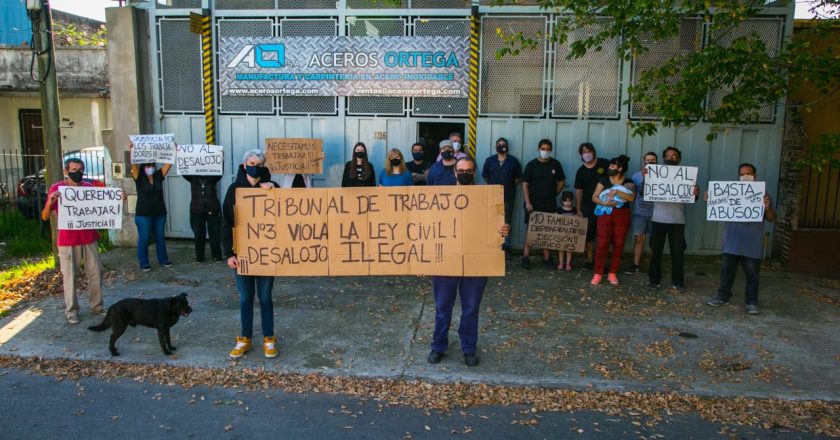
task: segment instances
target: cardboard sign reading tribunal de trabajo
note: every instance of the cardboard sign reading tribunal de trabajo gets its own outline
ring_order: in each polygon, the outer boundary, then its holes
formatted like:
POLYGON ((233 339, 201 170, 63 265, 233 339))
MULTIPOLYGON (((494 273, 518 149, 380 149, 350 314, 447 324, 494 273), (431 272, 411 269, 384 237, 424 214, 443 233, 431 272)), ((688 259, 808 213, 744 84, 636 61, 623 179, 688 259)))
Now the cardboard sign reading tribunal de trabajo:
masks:
POLYGON ((504 255, 500 248, 503 239, 497 230, 504 222, 504 207, 502 186, 483 186, 397 187, 305 189, 236 189, 234 247, 239 263, 238 273, 245 275, 302 276, 345 275, 401 275, 504 276, 504 255))

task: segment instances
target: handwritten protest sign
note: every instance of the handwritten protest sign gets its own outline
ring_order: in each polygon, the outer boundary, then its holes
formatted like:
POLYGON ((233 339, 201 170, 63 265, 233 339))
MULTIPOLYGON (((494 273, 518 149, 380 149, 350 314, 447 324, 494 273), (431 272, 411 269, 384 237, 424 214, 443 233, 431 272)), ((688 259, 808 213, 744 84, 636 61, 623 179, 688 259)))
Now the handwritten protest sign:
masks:
POLYGON ((272 174, 322 174, 323 139, 297 138, 268 138, 265 142, 266 165, 270 170, 272 174))
POLYGON ((469 276, 504 276, 504 255, 500 247, 503 239, 497 230, 504 222, 502 186, 480 186, 292 189, 257 189, 241 188, 236 190, 234 243, 239 265, 238 272, 245 275, 308 276, 327 275, 402 275, 407 274, 469 276))
POLYGON ((122 210, 123 190, 119 188, 102 187, 65 186, 58 187, 59 195, 58 218, 58 229, 67 230, 90 229, 120 229, 122 225, 122 210))
POLYGON ((154 163, 163 163, 174 164, 175 160, 176 146, 174 140, 174 134, 136 135, 128 136, 133 145, 131 152, 131 164, 154 163))
POLYGON ((644 200, 649 202, 658 201, 664 202, 693 203, 695 199, 693 192, 693 188, 696 184, 698 168, 696 167, 660 165, 654 164, 648 164, 647 167, 648 172, 644 182, 644 200))
POLYGON ((588 225, 586 218, 577 216, 538 212, 533 211, 529 219, 526 244, 530 246, 545 249, 578 252, 583 252, 585 248, 585 242, 588 225))
POLYGON ((176 168, 179 175, 223 175, 223 147, 216 145, 198 145, 177 145, 176 160, 176 168))
POLYGON ((707 221, 744 222, 761 222, 764 218, 764 208, 765 182, 719 181, 709 181, 707 212, 707 221))

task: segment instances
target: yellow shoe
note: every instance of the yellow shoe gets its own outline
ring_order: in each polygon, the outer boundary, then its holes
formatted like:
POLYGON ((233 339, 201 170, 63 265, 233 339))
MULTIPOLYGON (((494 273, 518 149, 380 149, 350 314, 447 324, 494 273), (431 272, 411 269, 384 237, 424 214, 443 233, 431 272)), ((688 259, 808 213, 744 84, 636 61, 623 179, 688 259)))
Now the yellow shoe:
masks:
POLYGON ((272 336, 273 337, 264 337, 264 354, 266 358, 273 358, 278 355, 278 351, 276 347, 276 337, 272 336))
POLYGON ((237 337, 235 347, 230 351, 229 356, 233 359, 238 359, 242 357, 246 352, 250 350, 252 346, 250 338, 242 337, 237 337))

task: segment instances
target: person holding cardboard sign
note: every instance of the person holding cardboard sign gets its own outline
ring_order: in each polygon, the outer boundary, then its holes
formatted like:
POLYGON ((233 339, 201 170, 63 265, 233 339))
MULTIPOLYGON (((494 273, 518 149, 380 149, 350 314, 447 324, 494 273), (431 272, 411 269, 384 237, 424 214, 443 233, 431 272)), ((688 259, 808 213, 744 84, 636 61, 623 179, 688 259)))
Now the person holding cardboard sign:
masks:
MULTIPOLYGON (((84 261, 84 269, 88 284, 89 296, 89 301, 92 313, 97 314, 105 314, 101 292, 101 261, 98 249, 98 231, 94 229, 83 229, 73 230, 57 229, 57 246, 60 271, 62 275, 65 306, 64 313, 69 324, 79 324, 78 312, 79 308, 75 282, 79 269, 79 263, 84 261)), ((84 162, 77 158, 68 158, 64 164, 64 179, 52 185, 49 189, 44 208, 41 214, 41 219, 48 222, 53 211, 57 211, 59 202, 59 188, 63 186, 75 186, 90 187, 94 184, 83 180, 84 168, 84 162)))
MULTIPOLYGON (((268 358, 275 358, 278 354, 274 329, 273 306, 271 295, 275 276, 241 275, 235 272, 235 280, 240 299, 241 330, 234 347, 228 355, 233 359, 239 359, 252 348, 253 322, 253 306, 255 294, 259 298, 264 354, 268 358)), ((236 270, 238 266, 238 261, 233 249, 233 229, 235 225, 234 212, 237 188, 259 188, 268 189, 280 186, 271 180, 270 170, 265 166, 266 157, 264 153, 257 149, 246 151, 243 162, 239 167, 235 182, 231 184, 226 193, 223 204, 222 241, 223 253, 229 267, 236 270)))
MULTIPOLYGON (((759 314, 758 301, 759 276, 761 261, 763 257, 764 231, 764 221, 775 222, 776 216, 770 197, 765 193, 762 198, 764 205, 764 216, 761 221, 753 222, 724 222, 723 255, 719 288, 716 296, 707 301, 707 306, 718 307, 728 303, 732 295, 731 289, 735 279, 738 265, 743 268, 745 279, 745 312, 755 315, 759 314)), ((755 182, 756 172, 755 166, 749 163, 742 163, 739 167, 739 180, 743 182, 755 182)), ((708 203, 709 195, 707 191, 704 195, 704 200, 708 203)))
MULTIPOLYGON (((159 170, 154 163, 135 164, 131 163, 131 174, 135 182, 137 197, 135 212, 135 223, 137 227, 138 234, 137 255, 140 268, 145 272, 151 270, 149 259, 148 247, 151 236, 154 234, 157 259, 161 266, 169 268, 173 266, 169 259, 165 243, 165 233, 166 210, 163 185, 166 176, 173 165, 166 162, 159 170)), ((129 143, 129 150, 133 150, 133 143, 129 143)))
POLYGON ((363 142, 359 142, 354 145, 353 152, 353 158, 345 164, 344 171, 342 175, 342 187, 369 187, 376 186, 376 179, 375 172, 372 165, 368 162, 368 155, 366 146, 363 142))
MULTIPOLYGON (((460 291, 461 311, 460 325, 458 331, 464 356, 464 362, 468 367, 477 366, 479 362, 476 353, 476 347, 478 336, 478 316, 481 302, 488 279, 484 277, 454 276, 432 276, 433 293, 435 300, 435 328, 430 352, 427 357, 427 361, 432 364, 440 363, 448 347, 448 334, 451 323, 452 313, 456 298, 460 291)), ((466 157, 457 160, 454 166, 454 175, 458 185, 473 185, 476 171, 476 163, 472 158, 466 157)), ((505 224, 499 227, 499 232, 503 237, 509 234, 509 225, 505 224)))
MULTIPOLYGON (((650 261, 648 290, 657 290, 661 284, 662 272, 661 267, 664 247, 667 236, 672 266, 671 276, 672 280, 672 289, 681 292, 685 291, 684 272, 684 252, 687 245, 684 237, 685 223, 684 203, 655 201, 652 216, 652 232, 650 244, 652 251, 652 256, 650 261)), ((676 166, 681 163, 681 151, 672 145, 663 150, 662 155, 665 165, 676 166)), ((695 185, 691 189, 695 202, 700 189, 695 185)), ((647 165, 643 171, 643 175, 647 175, 648 170, 647 165)))
POLYGON ((595 273, 591 281, 592 286, 600 284, 610 246, 612 244, 612 258, 608 273, 608 279, 611 285, 618 285, 617 272, 619 268, 626 235, 630 226, 631 216, 630 203, 635 200, 635 185, 632 180, 626 178, 625 173, 628 167, 629 158, 624 155, 611 159, 607 174, 598 183, 591 198, 596 207, 595 212, 597 216, 597 244, 594 269, 595 273))
MULTIPOLYGON (((538 142, 538 157, 532 160, 526 165, 522 178, 522 184, 524 200, 524 221, 527 226, 532 212, 554 213, 557 209, 557 196, 565 186, 565 176, 563 168, 559 161, 551 157, 553 145, 549 139, 543 139, 538 142)), ((520 266, 524 269, 530 269, 530 253, 531 247, 527 243, 528 229, 526 225, 526 242, 520 262, 520 266)), ((553 260, 550 256, 550 249, 542 249, 544 265, 552 269, 555 267, 553 260)))

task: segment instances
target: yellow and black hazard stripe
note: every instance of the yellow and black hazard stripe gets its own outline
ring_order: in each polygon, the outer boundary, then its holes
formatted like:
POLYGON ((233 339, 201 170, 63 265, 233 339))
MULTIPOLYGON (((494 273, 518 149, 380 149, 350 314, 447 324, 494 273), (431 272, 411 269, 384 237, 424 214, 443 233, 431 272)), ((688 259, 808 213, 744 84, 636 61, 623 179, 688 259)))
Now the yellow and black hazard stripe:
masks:
POLYGON ((211 18, 208 14, 202 17, 202 34, 201 32, 202 49, 203 85, 206 140, 206 144, 216 144, 215 118, 213 90, 212 48, 211 41, 211 18))
POLYGON ((478 6, 473 6, 470 21, 470 49, 469 72, 468 118, 468 130, 466 138, 468 139, 467 148, 467 154, 475 160, 476 154, 476 143, 478 95, 479 28, 479 21, 478 6))

